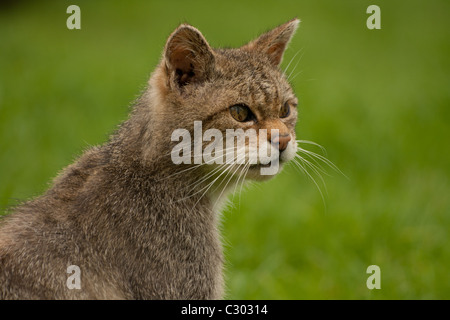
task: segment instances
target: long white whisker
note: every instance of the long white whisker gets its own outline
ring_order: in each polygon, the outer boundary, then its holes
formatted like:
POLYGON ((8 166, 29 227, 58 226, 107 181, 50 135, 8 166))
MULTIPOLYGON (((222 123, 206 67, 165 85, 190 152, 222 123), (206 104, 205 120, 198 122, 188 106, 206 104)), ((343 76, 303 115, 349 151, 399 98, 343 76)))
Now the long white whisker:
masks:
MULTIPOLYGON (((314 172, 321 181, 325 189, 325 193, 328 194, 328 193, 327 189, 326 184, 323 178, 319 172, 312 163, 302 157, 297 154, 296 157, 301 161, 314 172)), ((306 167, 305 168, 306 170, 306 167)))
POLYGON ((327 156, 327 152, 325 148, 321 145, 312 141, 308 140, 296 140, 297 143, 301 143, 313 145, 319 147, 324 154, 326 156, 327 156))
MULTIPOLYGON (((168 176, 166 176, 162 178, 159 180, 157 181, 163 180, 168 178, 182 173, 187 171, 197 169, 202 166, 209 163, 203 163, 199 164, 195 164, 192 166, 174 173, 168 176)), ((214 161, 225 156, 227 152, 233 150, 237 150, 237 146, 233 146, 233 147, 223 149, 222 151, 222 155, 217 156, 211 159, 210 161, 213 163, 214 163, 214 161)))
POLYGON ((194 182, 186 186, 185 188, 189 188, 193 190, 191 191, 195 191, 197 187, 207 180, 222 169, 222 168, 226 166, 226 164, 222 164, 213 169, 204 175, 201 179, 194 182))
POLYGON ((288 82, 289 81, 292 74, 296 69, 298 65, 298 64, 303 56, 303 52, 302 54, 299 58, 297 62, 292 70, 289 74, 287 78, 288 82))
POLYGON ((186 188, 192 187, 191 188, 194 192, 198 186, 211 177, 218 172, 223 168, 227 166, 230 163, 224 163, 226 164, 222 164, 213 169, 209 172, 203 177, 199 180, 186 186, 186 188))
POLYGON ((233 166, 226 168, 221 172, 219 176, 215 178, 213 182, 211 182, 203 193, 193 206, 193 209, 197 204, 203 197, 208 191, 215 183, 224 173, 229 171, 232 167, 233 166))
MULTIPOLYGON (((298 152, 300 152, 310 159, 312 162, 303 157, 300 157, 304 160, 306 160, 319 171, 328 176, 330 176, 330 175, 321 164, 318 160, 307 153, 304 153, 302 150, 298 150, 298 152)), ((298 153, 296 154, 300 156, 298 153)))
POLYGON ((292 76, 293 77, 289 79, 290 82, 294 82, 293 81, 298 75, 303 73, 303 71, 300 71, 298 72, 292 76))
MULTIPOLYGON (((223 168, 233 163, 234 159, 230 159, 229 161, 225 163, 220 165, 209 172, 206 176, 202 178, 199 182, 195 183, 195 186, 192 188, 195 192, 195 190, 197 187, 199 185, 204 181, 218 172, 223 168)), ((205 188, 202 188, 202 189, 195 193, 194 194, 198 193, 198 192, 203 190, 205 188)), ((221 175, 223 173, 222 171, 221 175)), ((190 186, 193 184, 189 185, 190 186)), ((226 168, 225 170, 227 170, 226 168)), ((220 175, 219 176, 220 178, 220 175)))
MULTIPOLYGON (((243 174, 246 167, 248 163, 246 163, 245 162, 244 167, 239 174, 238 179, 237 179, 233 193, 233 199, 234 201, 234 197, 236 193, 237 188, 239 184, 240 179, 243 177, 243 174)), ((240 168, 242 168, 241 166, 240 168)))
POLYGON ((317 188, 321 196, 323 203, 326 209, 326 204, 324 196, 320 187, 316 181, 312 176, 299 162, 294 159, 294 161, 293 161, 300 169, 303 172, 311 179, 317 188))
MULTIPOLYGON (((221 192, 217 198, 214 204, 213 203, 213 208, 214 208, 221 197, 223 193, 226 189, 229 183, 230 183, 238 169, 239 169, 239 164, 232 164, 234 165, 230 168, 229 172, 230 174, 231 172, 230 177, 223 188, 221 192), (231 173, 233 166, 234 166, 238 167, 231 173)), ((228 174, 226 174, 224 181, 227 178, 228 174)), ((222 182, 218 185, 222 184, 222 182)))
POLYGON ((286 67, 283 73, 284 73, 285 75, 288 70, 291 64, 295 58, 302 50, 303 49, 299 49, 291 59, 287 66, 286 67))
POLYGON ((341 174, 348 179, 348 177, 332 162, 323 156, 313 152, 299 147, 300 151, 304 152, 322 161, 337 172, 341 174))
POLYGON ((176 175, 180 174, 187 171, 197 169, 205 164, 206 163, 201 163, 203 164, 199 164, 193 165, 187 168, 176 172, 168 176, 165 176, 159 179, 158 181, 164 180, 176 175))
POLYGON ((243 176, 243 178, 241 182, 241 185, 239 193, 239 207, 241 202, 241 197, 242 191, 245 181, 245 179, 251 166, 251 164, 249 161, 246 167, 245 172, 243 176))

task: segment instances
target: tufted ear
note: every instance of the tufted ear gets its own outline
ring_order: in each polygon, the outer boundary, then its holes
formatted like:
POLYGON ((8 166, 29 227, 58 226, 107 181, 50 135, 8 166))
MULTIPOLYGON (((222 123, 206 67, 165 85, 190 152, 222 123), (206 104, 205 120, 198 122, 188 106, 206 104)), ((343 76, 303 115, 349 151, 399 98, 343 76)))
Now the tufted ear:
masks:
POLYGON ((279 26, 274 29, 263 34, 256 39, 245 45, 241 48, 244 50, 261 52, 267 54, 270 61, 274 66, 280 66, 284 52, 293 35, 298 27, 300 20, 296 18, 284 24, 279 26))
POLYGON ((169 77, 177 86, 182 87, 191 83, 206 81, 214 67, 214 55, 213 51, 200 31, 190 25, 182 24, 169 36, 164 51, 164 55, 167 73, 169 77))

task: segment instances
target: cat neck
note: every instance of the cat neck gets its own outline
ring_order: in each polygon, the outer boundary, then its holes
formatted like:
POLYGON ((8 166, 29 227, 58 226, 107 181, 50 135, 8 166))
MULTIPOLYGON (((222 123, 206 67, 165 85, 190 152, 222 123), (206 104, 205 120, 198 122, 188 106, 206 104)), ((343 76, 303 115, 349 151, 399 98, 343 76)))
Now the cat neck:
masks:
POLYGON ((119 168, 119 174, 132 173, 128 178, 137 178, 149 181, 164 188, 165 192, 169 192, 173 201, 200 203, 208 205, 212 211, 217 212, 221 211, 230 192, 234 190, 238 181, 227 173, 223 174, 218 173, 210 174, 213 169, 206 164, 174 164, 171 158, 170 139, 171 134, 168 130, 167 122, 161 121, 161 115, 167 104, 165 88, 161 86, 161 73, 158 68, 150 79, 149 87, 136 102, 128 120, 124 122, 106 147, 109 151, 114 167, 119 168))

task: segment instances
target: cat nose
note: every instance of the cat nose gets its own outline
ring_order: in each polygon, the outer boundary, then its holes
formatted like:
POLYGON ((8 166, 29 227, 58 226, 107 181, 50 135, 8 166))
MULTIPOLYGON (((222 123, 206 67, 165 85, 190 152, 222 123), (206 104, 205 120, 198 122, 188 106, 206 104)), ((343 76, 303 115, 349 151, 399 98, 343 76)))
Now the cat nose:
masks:
POLYGON ((281 152, 285 150, 286 149, 288 144, 291 139, 291 138, 290 134, 287 134, 283 135, 278 135, 271 139, 271 143, 274 144, 278 144, 279 151, 281 152))

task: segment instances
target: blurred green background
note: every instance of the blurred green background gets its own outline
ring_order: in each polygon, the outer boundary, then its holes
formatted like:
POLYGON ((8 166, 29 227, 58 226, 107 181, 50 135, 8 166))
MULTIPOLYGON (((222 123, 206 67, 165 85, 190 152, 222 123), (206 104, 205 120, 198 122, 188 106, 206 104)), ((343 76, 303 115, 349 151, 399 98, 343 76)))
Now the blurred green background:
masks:
POLYGON ((311 0, 279 1, 80 1, 12 1, 0 4, 0 208, 3 213, 10 206, 43 192, 53 177, 90 145, 101 144, 127 115, 129 105, 138 96, 159 59, 166 38, 179 23, 188 22, 201 30, 212 46, 240 46, 265 31, 297 16, 302 23, 285 55, 283 67, 300 51, 289 68, 298 63, 293 86, 300 100, 300 119, 297 130, 298 138, 316 141, 327 149, 327 155, 350 179, 330 170, 331 177, 324 176, 327 192, 324 202, 313 182, 290 165, 275 179, 252 187, 233 199, 234 207, 225 212, 222 226, 227 264, 227 299, 450 299, 450 253, 449 246, 450 206, 450 82, 450 1, 311 0), (68 30, 66 9, 72 3, 81 7, 81 30, 68 30), (381 30, 368 30, 366 9, 372 3, 381 7, 381 30), (366 268, 374 264, 381 268, 381 290, 368 290, 366 268))

